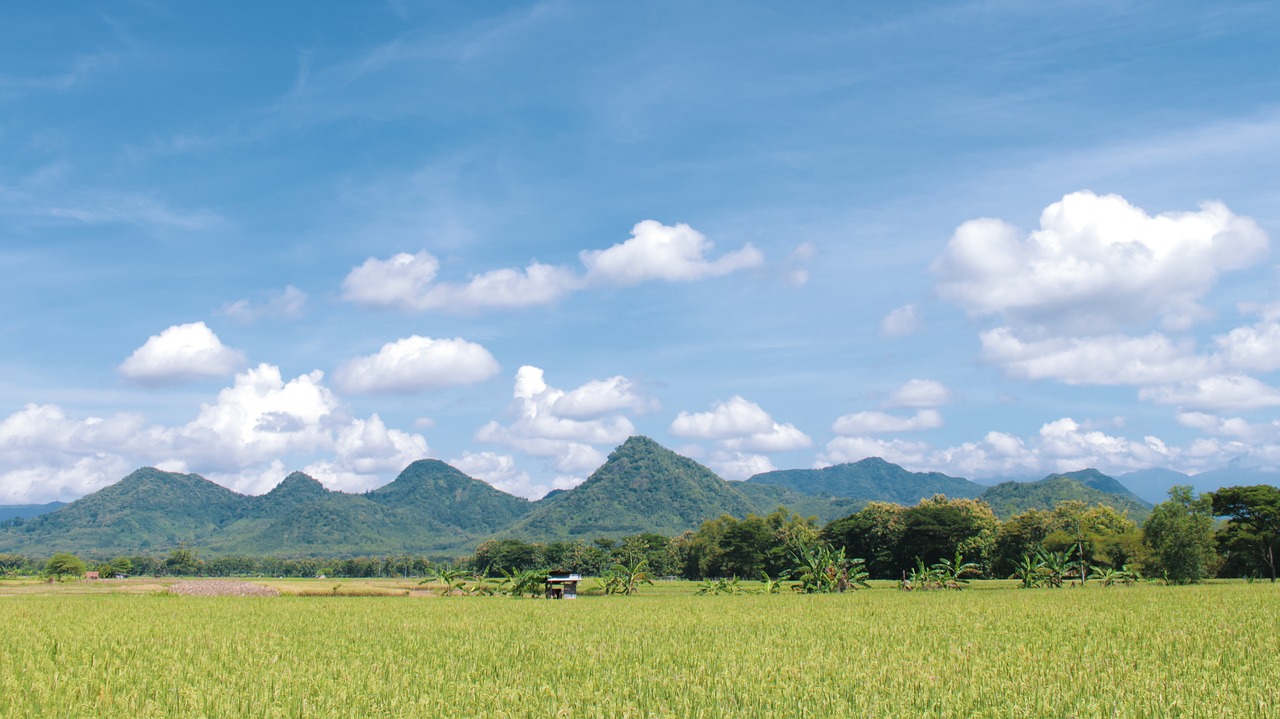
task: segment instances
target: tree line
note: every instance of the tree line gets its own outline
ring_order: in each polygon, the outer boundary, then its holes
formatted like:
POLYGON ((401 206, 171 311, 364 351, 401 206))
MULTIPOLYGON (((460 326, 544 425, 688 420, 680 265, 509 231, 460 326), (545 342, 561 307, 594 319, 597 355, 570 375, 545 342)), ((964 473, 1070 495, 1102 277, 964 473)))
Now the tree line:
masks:
POLYGON ((1174 487, 1141 525, 1111 506, 1064 500, 1051 510, 1030 509, 1001 522, 984 501, 933 496, 911 507, 872 501, 859 511, 824 525, 781 507, 766 516, 719 517, 675 537, 645 532, 621 538, 535 542, 512 538, 484 541, 469 558, 450 558, 403 555, 345 558, 200 557, 196 549, 181 545, 165 557, 129 556, 86 563, 73 555, 57 555, 44 561, 0 553, 0 575, 44 573, 49 576, 76 576, 94 568, 103 576, 122 575, 337 577, 362 578, 431 576, 442 564, 490 578, 535 570, 604 576, 619 566, 643 564, 650 575, 694 580, 798 576, 819 547, 856 561, 866 577, 928 584, 930 577, 956 582, 963 575, 988 578, 1047 578, 1130 577, 1144 575, 1183 584, 1214 576, 1276 579, 1275 555, 1280 547, 1280 489, 1266 485, 1227 488, 1197 496, 1189 486, 1174 487))

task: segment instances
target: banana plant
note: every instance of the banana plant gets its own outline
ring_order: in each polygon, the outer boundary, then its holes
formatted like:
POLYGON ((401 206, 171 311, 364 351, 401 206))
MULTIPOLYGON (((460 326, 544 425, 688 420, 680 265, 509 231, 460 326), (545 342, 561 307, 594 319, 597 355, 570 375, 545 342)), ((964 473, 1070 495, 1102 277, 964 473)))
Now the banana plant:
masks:
POLYGON ((1064 581, 1073 569, 1069 552, 1051 552, 1041 549, 1036 556, 1045 578, 1046 585, 1053 588, 1063 588, 1064 581))
POLYGON ((445 589, 440 593, 444 596, 452 595, 455 591, 466 593, 466 582, 473 578, 472 574, 460 568, 449 565, 443 565, 433 571, 431 575, 421 581, 420 584, 437 583, 443 584, 445 589))
POLYGON ((745 591, 740 585, 737 576, 730 579, 718 578, 720 579, 708 579, 701 583, 697 594, 701 595, 740 594, 745 591))
POLYGON ((605 594, 631 595, 637 593, 641 585, 646 584, 650 585, 654 584, 647 560, 643 559, 634 560, 629 564, 621 561, 614 565, 611 571, 606 574, 603 585, 605 594))
POLYGON ((508 596, 515 598, 521 598, 527 595, 535 597, 541 596, 545 586, 547 574, 545 571, 530 569, 523 570, 501 570, 502 578, 499 583, 497 590, 508 596))
POLYGON ((792 555, 797 564, 796 577, 798 583, 792 587, 795 591, 805 593, 831 593, 869 587, 867 580, 869 576, 863 559, 847 559, 844 547, 837 550, 825 544, 793 549, 792 555))
POLYGON ((758 593, 763 594, 776 594, 780 592, 783 586, 783 583, 788 575, 785 571, 775 579, 770 577, 767 572, 762 571, 762 586, 758 593))
POLYGON ((979 566, 972 562, 964 562, 961 552, 957 550, 953 559, 942 559, 931 567, 932 573, 940 587, 958 590, 963 589, 969 582, 967 575, 977 575, 981 573, 979 566))
POLYGON ((1045 580, 1045 576, 1042 565, 1037 559, 1029 555, 1024 555, 1020 561, 1015 565, 1015 570, 1008 579, 1019 579, 1021 588, 1029 589, 1037 587, 1045 580))

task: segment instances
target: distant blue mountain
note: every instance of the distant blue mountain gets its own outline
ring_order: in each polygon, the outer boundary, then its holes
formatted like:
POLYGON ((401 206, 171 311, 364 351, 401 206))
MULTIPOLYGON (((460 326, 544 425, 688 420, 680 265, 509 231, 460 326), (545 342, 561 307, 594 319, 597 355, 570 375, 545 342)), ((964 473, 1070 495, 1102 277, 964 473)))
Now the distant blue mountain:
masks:
POLYGON ((5 505, 0 505, 0 521, 5 521, 16 518, 29 518, 52 512, 65 505, 65 503, 56 501, 45 504, 5 505))
POLYGON ((1156 504, 1168 500, 1168 488, 1177 485, 1190 485, 1198 493, 1212 492, 1224 487, 1256 485, 1262 484, 1280 487, 1280 472, 1244 468, 1239 466, 1230 466, 1193 475, 1162 468, 1155 468, 1119 475, 1117 479, 1144 500, 1156 504))
POLYGON ((1144 500, 1153 504, 1158 504, 1168 499, 1168 488, 1177 485, 1190 485, 1195 486, 1194 478, 1184 473, 1164 468, 1152 468, 1119 475, 1115 478, 1144 500))

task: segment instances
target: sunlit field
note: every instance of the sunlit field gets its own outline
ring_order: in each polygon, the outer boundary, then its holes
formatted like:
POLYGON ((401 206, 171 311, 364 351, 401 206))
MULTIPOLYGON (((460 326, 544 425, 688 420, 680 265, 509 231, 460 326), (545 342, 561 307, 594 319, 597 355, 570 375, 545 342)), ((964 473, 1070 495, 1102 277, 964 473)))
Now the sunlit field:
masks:
POLYGON ((156 586, 133 581, 56 585, 0 581, 0 716, 7 717, 891 717, 1280 717, 1280 589, 1270 583, 1021 590, 1004 585, 958 592, 902 593, 884 586, 842 595, 763 595, 695 596, 693 583, 660 583, 633 597, 588 597, 562 602, 502 597, 427 597, 414 580, 367 582, 304 580, 269 582, 287 594, 279 597, 181 597, 155 593, 156 586), (391 596, 342 596, 377 591, 391 596))

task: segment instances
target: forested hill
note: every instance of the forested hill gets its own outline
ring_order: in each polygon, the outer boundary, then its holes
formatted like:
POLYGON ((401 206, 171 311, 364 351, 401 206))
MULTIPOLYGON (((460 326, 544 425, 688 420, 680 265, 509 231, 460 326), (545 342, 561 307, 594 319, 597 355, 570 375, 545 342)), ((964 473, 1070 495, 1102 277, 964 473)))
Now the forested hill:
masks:
POLYGON ((653 532, 670 535, 697 528, 703 521, 725 514, 740 517, 757 509, 749 498, 703 465, 669 450, 647 437, 632 437, 610 454, 606 462, 581 485, 542 502, 524 519, 515 523, 507 532, 513 536, 540 538, 567 538, 571 536, 606 536, 653 532))
POLYGON ((802 469, 778 470, 755 475, 748 479, 747 483, 775 485, 788 488, 805 495, 866 501, 881 501, 910 505, 936 494, 943 494, 952 498, 975 498, 981 496, 986 488, 968 480, 934 472, 912 472, 876 456, 853 463, 840 464, 819 469, 802 469))
POLYGON ((0 526, 0 550, 43 557, 62 550, 96 557, 167 551, 185 542, 207 555, 264 556, 453 555, 470 551, 487 538, 513 537, 536 541, 623 536, 650 532, 673 536, 723 515, 767 514, 780 506, 826 522, 849 515, 871 500, 910 505, 935 494, 987 499, 1003 517, 1031 507, 1048 508, 1065 499, 1107 503, 1141 516, 1150 508, 1111 478, 1091 470, 1029 483, 1006 483, 987 489, 966 480, 937 473, 914 473, 878 458, 816 470, 788 470, 758 475, 745 482, 727 482, 704 466, 645 437, 632 437, 612 452, 607 461, 580 486, 533 501, 511 496, 436 459, 411 463, 394 481, 363 495, 331 491, 306 474, 293 473, 264 496, 243 496, 195 474, 171 473, 152 468, 139 469, 116 483, 40 517, 11 519, 0 526))
POLYGON ((981 496, 1001 519, 1007 520, 1014 515, 1033 508, 1050 508, 1063 501, 1073 500, 1082 501, 1088 504, 1107 504, 1127 513, 1133 519, 1140 522, 1150 514, 1152 505, 1131 492, 1116 480, 1091 469, 1049 476, 1036 482, 1004 482, 988 489, 981 496))

